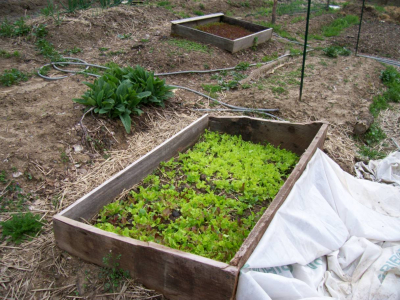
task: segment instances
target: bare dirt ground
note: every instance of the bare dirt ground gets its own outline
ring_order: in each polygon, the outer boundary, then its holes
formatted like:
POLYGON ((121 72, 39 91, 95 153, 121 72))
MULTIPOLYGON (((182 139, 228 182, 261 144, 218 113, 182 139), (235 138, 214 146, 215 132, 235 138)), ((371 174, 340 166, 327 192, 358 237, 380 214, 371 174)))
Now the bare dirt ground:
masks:
MULTIPOLYGON (((111 120, 91 114, 86 115, 84 122, 92 139, 89 144, 82 139, 82 129, 79 123, 85 108, 71 100, 82 95, 86 88, 83 82, 93 79, 78 75, 55 81, 47 81, 35 76, 25 82, 9 87, 0 86, 0 172, 4 170, 5 180, 0 183, 1 196, 16 202, 23 198, 20 208, 40 214, 46 225, 37 238, 19 245, 3 240, 0 245, 0 296, 4 299, 126 299, 164 299, 163 295, 147 289, 133 280, 125 281, 113 291, 107 290, 99 267, 83 262, 56 247, 52 232, 51 217, 108 178, 203 114, 192 108, 221 108, 208 100, 187 91, 177 90, 165 108, 145 108, 142 116, 133 118, 134 130, 128 135, 119 120, 111 120), (11 184, 20 188, 12 190, 6 188, 11 184)), ((193 50, 179 47, 175 38, 170 36, 170 21, 177 19, 183 13, 193 16, 193 10, 206 13, 224 12, 247 21, 270 21, 270 16, 253 14, 263 1, 228 1, 204 0, 202 8, 197 1, 174 0, 168 9, 153 2, 143 5, 119 6, 107 9, 94 8, 65 15, 59 25, 54 18, 37 15, 47 4, 46 0, 17 1, 10 0, 0 3, 0 21, 7 17, 14 19, 25 14, 32 15, 29 24, 46 24, 49 32, 47 38, 61 54, 78 46, 82 51, 75 54, 67 54, 95 64, 104 64, 111 61, 121 65, 140 65, 157 73, 182 70, 201 70, 236 66, 240 62, 258 63, 266 56, 282 55, 289 49, 301 49, 300 47, 275 37, 265 44, 233 54, 212 46, 193 50), (121 39, 123 34, 130 34, 129 38, 121 39)), ((358 27, 353 25, 338 36, 323 40, 311 40, 310 45, 315 49, 308 54, 302 102, 298 100, 301 62, 301 56, 294 56, 272 73, 253 81, 248 86, 216 93, 220 100, 231 104, 261 108, 279 108, 278 116, 288 121, 301 122, 323 120, 331 124, 324 150, 346 171, 351 172, 355 161, 359 159, 357 142, 352 133, 354 125, 367 110, 373 99, 383 88, 378 75, 385 67, 376 61, 354 56, 329 58, 320 50, 330 44, 346 45, 353 51, 358 27)), ((367 11, 360 47, 362 53, 400 59, 400 26, 397 19, 397 8, 393 7, 390 14, 382 15, 373 10, 367 11)), ((0 37, 0 48, 9 52, 20 51, 21 57, 0 58, 0 72, 13 68, 32 73, 50 61, 38 53, 34 38, 19 37, 11 38, 0 37)), ((396 149, 390 137, 400 142, 399 107, 394 105, 393 109, 383 112, 380 118, 388 138, 379 145, 379 150, 387 153, 396 149)), ((167 83, 185 86, 203 92, 203 84, 217 84, 219 80, 227 80, 236 74, 228 73, 225 79, 211 74, 174 75, 165 78, 167 83)), ((289 16, 278 17, 278 23, 300 41, 305 29, 305 21, 291 22, 299 15, 289 16)), ((324 14, 311 19, 310 33, 319 34, 322 27, 333 21, 339 14, 324 14)), ((8 220, 17 210, 11 203, 0 211, 0 221, 8 220)), ((356 6, 350 6, 340 14, 355 13, 356 6)), ((241 72, 247 77, 255 68, 241 72)))

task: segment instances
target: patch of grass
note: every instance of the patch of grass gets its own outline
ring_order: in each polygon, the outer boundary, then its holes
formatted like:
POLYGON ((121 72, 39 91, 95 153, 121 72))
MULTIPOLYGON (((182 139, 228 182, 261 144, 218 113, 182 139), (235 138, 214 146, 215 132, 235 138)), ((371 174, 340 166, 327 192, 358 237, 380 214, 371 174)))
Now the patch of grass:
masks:
POLYGON ((0 73, 0 84, 4 86, 10 86, 18 83, 22 81, 28 81, 28 80, 31 76, 31 74, 23 72, 17 69, 13 69, 9 70, 6 69, 1 75, 0 73))
POLYGON ((305 17, 303 16, 297 16, 299 17, 294 17, 291 21, 292 25, 294 23, 297 23, 305 20, 305 17))
POLYGON ((349 56, 351 55, 351 51, 344 47, 332 45, 328 47, 323 49, 324 54, 329 57, 336 58, 340 55, 341 56, 349 56))
POLYGON ((274 60, 278 58, 278 54, 279 53, 275 52, 269 55, 264 56, 262 59, 263 62, 266 62, 274 60))
MULTIPOLYGON (((27 210, 27 204, 26 204, 29 199, 31 195, 29 194, 25 194, 17 182, 11 181, 7 187, 4 193, 0 198, 0 212, 19 212, 27 210)), ((3 177, 5 181, 1 183, 7 183, 6 177, 3 177)))
POLYGON ((288 94, 288 91, 284 88, 280 86, 276 87, 272 87, 271 89, 274 94, 280 94, 278 95, 284 94, 288 94))
POLYGON ((67 2, 67 6, 64 6, 61 1, 61 3, 68 14, 69 13, 73 13, 77 10, 83 10, 89 8, 91 5, 91 0, 68 0, 67 2))
POLYGON ((374 7, 377 12, 381 14, 385 13, 386 11, 384 7, 377 5, 374 6, 374 7))
POLYGON ((296 40, 295 38, 290 35, 290 33, 283 29, 281 25, 275 24, 270 23, 272 22, 267 22, 264 21, 260 22, 255 22, 258 23, 258 24, 269 28, 273 28, 274 32, 278 34, 280 36, 284 38, 286 38, 290 40, 296 40))
POLYGON ((239 70, 242 71, 246 70, 250 67, 250 63, 246 62, 242 62, 238 63, 235 67, 235 70, 239 70))
POLYGON ((382 109, 383 110, 384 110, 390 107, 385 97, 381 95, 379 95, 374 97, 373 102, 370 106, 369 109, 371 113, 374 117, 377 117, 382 109))
POLYGON ((82 49, 75 46, 74 48, 65 50, 63 53, 66 54, 75 54, 83 52, 83 50, 82 49))
POLYGON ((359 17, 355 15, 347 15, 347 16, 334 20, 332 23, 322 28, 322 34, 326 37, 338 36, 343 30, 351 26, 359 23, 359 17))
POLYGON ((99 49, 100 52, 104 52, 109 50, 111 48, 101 47, 99 49))
POLYGON ((0 57, 7 58, 16 57, 16 58, 20 57, 20 53, 17 51, 15 51, 12 53, 2 49, 0 49, 0 57))
POLYGON ((51 67, 49 66, 44 66, 39 69, 39 73, 44 76, 48 76, 49 72, 51 69, 51 67))
POLYGON ((132 39, 132 33, 127 33, 125 34, 118 34, 117 37, 123 40, 126 39, 132 39))
POLYGON ((167 41, 171 45, 173 45, 185 50, 189 52, 194 51, 202 52, 204 53, 208 53, 210 52, 210 48, 206 45, 202 44, 196 42, 183 39, 179 39, 173 38, 167 41))
POLYGON ((311 39, 318 40, 322 41, 326 39, 322 36, 317 34, 312 34, 307 38, 311 39))
POLYGON ((14 215, 10 220, 4 222, 0 222, 1 227, 2 225, 3 233, 2 231, 3 238, 9 237, 11 241, 16 244, 20 244, 22 242, 27 239, 27 235, 33 237, 39 233, 43 225, 43 223, 39 221, 41 216, 33 214, 29 212, 24 214, 18 214, 14 215))
POLYGON ((41 14, 48 17, 48 16, 52 16, 56 12, 58 8, 57 7, 52 0, 50 0, 47 2, 47 6, 40 10, 41 14))
POLYGON ((171 5, 170 1, 159 1, 161 2, 157 2, 157 6, 162 7, 166 9, 170 10, 175 6, 171 5))
POLYGON ((48 35, 48 31, 45 24, 41 24, 37 26, 33 26, 32 31, 33 31, 33 35, 37 37, 38 38, 43 38, 48 35))
POLYGON ((183 19, 188 18, 191 16, 185 12, 175 12, 175 14, 179 16, 179 17, 183 19))
POLYGON ((290 51, 290 55, 293 56, 298 56, 303 54, 303 51, 300 50, 292 47, 291 46, 288 50, 290 51))
POLYGON ((202 84, 202 88, 209 93, 210 97, 215 98, 217 98, 217 92, 221 92, 222 91, 222 87, 221 86, 217 84, 218 85, 210 84, 202 84))
POLYGON ((7 175, 5 171, 3 169, 0 173, 0 183, 6 183, 7 181, 7 175))

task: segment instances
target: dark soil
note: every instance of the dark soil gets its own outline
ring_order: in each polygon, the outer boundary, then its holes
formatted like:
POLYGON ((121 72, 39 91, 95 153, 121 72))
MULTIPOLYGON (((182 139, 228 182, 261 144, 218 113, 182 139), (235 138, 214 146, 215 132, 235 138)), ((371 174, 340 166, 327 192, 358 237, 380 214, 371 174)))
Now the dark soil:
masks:
POLYGON ((219 36, 227 38, 233 40, 253 34, 254 33, 244 28, 239 26, 221 22, 215 22, 217 23, 212 23, 204 25, 198 26, 197 25, 196 29, 209 33, 219 36))

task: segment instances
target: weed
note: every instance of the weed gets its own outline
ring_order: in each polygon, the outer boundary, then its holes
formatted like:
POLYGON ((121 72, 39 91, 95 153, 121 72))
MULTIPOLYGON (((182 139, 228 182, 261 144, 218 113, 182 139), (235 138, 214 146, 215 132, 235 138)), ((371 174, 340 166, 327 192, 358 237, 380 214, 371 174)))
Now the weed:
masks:
POLYGON ((202 84, 202 88, 209 93, 210 97, 214 98, 218 98, 217 97, 216 93, 222 91, 222 87, 220 85, 208 84, 202 84))
POLYGON ((194 10, 193 13, 195 15, 199 16, 203 16, 204 14, 204 12, 198 10, 194 10))
POLYGON ((175 6, 171 5, 170 1, 161 1, 157 3, 157 6, 161 7, 165 7, 163 8, 170 10, 175 6))
POLYGON ((25 24, 25 21, 23 17, 22 17, 16 21, 12 24, 6 19, 0 23, 0 36, 9 37, 23 36, 29 34, 31 31, 31 27, 25 24))
POLYGON ((10 86, 18 83, 22 81, 28 81, 28 79, 32 76, 28 73, 25 73, 17 69, 13 69, 9 70, 5 69, 3 73, 4 74, 0 74, 0 84, 4 86, 10 86))
POLYGON ((116 257, 113 257, 111 250, 110 253, 103 258, 103 263, 106 267, 101 268, 101 273, 100 271, 99 277, 105 281, 104 286, 104 292, 113 292, 119 287, 121 283, 124 279, 129 278, 129 272, 122 269, 119 262, 121 258, 121 255, 117 255, 116 257))
POLYGON ((359 23, 359 17, 355 15, 347 15, 347 16, 334 20, 332 23, 322 28, 322 34, 327 37, 337 36, 345 29, 349 27, 358 23, 359 23))
POLYGON ((67 6, 65 6, 62 4, 67 13, 74 13, 76 9, 77 10, 81 10, 89 8, 91 4, 91 1, 89 0, 68 0, 67 2, 67 6))
POLYGON ((246 62, 241 62, 239 63, 235 66, 235 70, 238 70, 243 71, 248 69, 250 65, 250 63, 246 62))
POLYGON ((47 76, 48 75, 50 70, 51 70, 51 67, 49 66, 44 66, 39 69, 39 73, 44 76, 47 76))
POLYGON ((40 53, 41 54, 46 58, 50 58, 52 62, 53 61, 57 61, 58 62, 63 61, 63 59, 59 52, 55 50, 52 43, 49 42, 45 39, 39 39, 36 43, 36 45, 40 53))
POLYGON ((378 124, 374 123, 371 126, 364 135, 364 141, 365 141, 367 145, 371 146, 375 145, 386 138, 386 134, 383 131, 379 126, 378 124))
POLYGON ((280 86, 278 87, 272 87, 271 89, 274 94, 288 94, 288 91, 284 88, 280 86))
POLYGON ((291 23, 297 23, 305 20, 305 17, 303 16, 299 16, 294 18, 291 20, 291 23))
POLYGON ((111 48, 101 47, 99 49, 100 52, 104 52, 109 50, 111 48))
POLYGON ((209 64, 205 63, 203 66, 205 70, 209 70, 210 68, 209 64))
POLYGON ((262 58, 263 63, 264 62, 268 62, 274 60, 278 58, 278 53, 276 52, 272 53, 271 55, 267 55, 262 58))
POLYGON ((179 16, 181 18, 186 19, 184 18, 188 18, 191 16, 185 12, 175 12, 175 14, 179 16))
POLYGON ((196 51, 205 53, 209 53, 210 51, 209 47, 207 46, 196 42, 183 39, 175 39, 175 38, 168 40, 169 45, 173 45, 190 52, 192 51, 196 51))
POLYGON ((316 34, 311 34, 310 36, 309 34, 309 39, 320 40, 322 41, 325 40, 323 36, 316 34))
POLYGON ((55 12, 56 12, 58 8, 57 7, 52 0, 50 0, 47 2, 47 6, 40 10, 41 14, 48 17, 49 16, 53 16, 55 12))
POLYGON ((266 22, 262 21, 264 22, 256 22, 261 25, 269 28, 273 28, 273 31, 279 35, 280 36, 284 38, 286 38, 290 40, 296 40, 295 38, 290 35, 290 33, 283 29, 281 25, 275 24, 270 23, 272 22, 266 22))
POLYGON ((75 46, 74 48, 65 50, 64 51, 63 53, 66 54, 74 54, 81 53, 83 50, 82 49, 75 46))
POLYGON ((258 37, 254 37, 253 41, 252 50, 255 51, 257 50, 258 41, 258 37))
POLYGON ((328 65, 326 61, 322 60, 319 62, 322 66, 327 66, 328 65))
POLYGON ((242 89, 248 89, 252 86, 251 85, 246 83, 241 85, 242 89))
POLYGON ((385 13, 386 12, 384 7, 377 5, 374 6, 374 7, 377 12, 381 14, 385 13))
POLYGON ((3 169, 0 173, 0 183, 6 183, 7 181, 7 175, 5 171, 3 169))
POLYGON ((126 39, 132 39, 132 33, 127 33, 125 34, 118 34, 117 37, 123 40, 126 39))
POLYGON ((61 161, 61 162, 65 164, 69 162, 70 161, 68 156, 65 151, 62 151, 60 155, 61 161))
POLYGON ((233 12, 229 11, 226 11, 225 14, 227 16, 233 16, 233 12))
POLYGON ((323 49, 323 53, 324 52, 326 56, 334 58, 338 57, 339 55, 342 56, 349 56, 351 53, 351 51, 344 47, 333 45, 323 49))
POLYGON ((1 49, 0 50, 0 57, 8 58, 15 57, 17 58, 20 57, 20 53, 17 51, 13 51, 15 52, 11 53, 5 50, 1 49))
POLYGON ((1 227, 2 225, 3 233, 2 231, 3 238, 9 236, 11 241, 15 243, 15 244, 19 244, 25 240, 27 235, 29 236, 33 236, 37 235, 40 231, 43 225, 40 221, 40 215, 34 215, 30 213, 12 215, 14 216, 9 220, 4 222, 0 222, 1 227))
POLYGON ((386 154, 373 149, 370 147, 364 145, 360 146, 358 153, 369 160, 380 159, 384 158, 386 155, 386 154))
POLYGON ((292 56, 298 56, 303 54, 304 53, 300 50, 292 47, 289 48, 290 54, 292 56))
POLYGON ((115 51, 110 51, 107 53, 105 54, 108 56, 116 56, 124 54, 125 54, 127 53, 123 50, 119 50, 115 51))
POLYGON ((41 24, 37 26, 33 26, 33 35, 34 35, 39 38, 43 38, 43 37, 47 36, 48 32, 48 31, 45 24, 41 24))
POLYGON ((201 3, 200 2, 199 7, 201 10, 205 10, 205 8, 204 4, 201 3))
POLYGON ((151 40, 147 39, 141 39, 141 42, 143 43, 147 43, 151 40))

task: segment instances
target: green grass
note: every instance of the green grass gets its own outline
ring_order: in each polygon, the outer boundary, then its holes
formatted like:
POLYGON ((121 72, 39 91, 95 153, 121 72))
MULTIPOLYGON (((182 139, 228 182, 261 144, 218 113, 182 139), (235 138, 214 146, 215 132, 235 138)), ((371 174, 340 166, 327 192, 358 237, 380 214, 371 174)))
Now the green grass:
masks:
POLYGON ((264 56, 262 59, 263 62, 266 62, 274 60, 278 58, 278 54, 279 53, 275 52, 269 55, 264 56))
POLYGON ((32 74, 26 73, 17 69, 13 69, 9 70, 5 69, 1 75, 0 73, 0 85, 6 86, 10 86, 18 83, 22 81, 28 81, 32 74))
POLYGON ((326 39, 322 36, 318 34, 312 34, 307 37, 311 40, 318 40, 322 41, 326 39))
POLYGON ((39 39, 36 43, 37 49, 38 49, 40 54, 41 54, 46 58, 48 58, 52 60, 50 61, 57 62, 64 61, 60 53, 56 50, 55 49, 52 43, 49 42, 45 39, 39 39))
POLYGON ((332 23, 322 28, 322 34, 326 37, 338 36, 343 30, 351 26, 359 23, 359 17, 355 15, 347 15, 347 16, 334 20, 332 23))
POLYGON ((20 57, 20 53, 17 51, 15 51, 12 53, 2 49, 0 49, 0 57, 7 58, 15 57, 18 58, 20 57))
POLYGON ((171 38, 173 39, 168 40, 168 44, 176 46, 189 52, 194 51, 206 53, 208 53, 210 52, 210 48, 206 45, 192 41, 181 39, 171 38))
POLYGON ((294 17, 291 21, 292 25, 294 23, 297 23, 305 20, 305 17, 303 16, 297 16, 299 17, 294 17))
POLYGON ((7 37, 12 37, 23 36, 27 35, 31 32, 32 28, 24 23, 26 22, 22 16, 21 18, 14 22, 15 23, 10 23, 6 17, 0 24, 0 36, 7 37))
POLYGON ((198 10, 194 10, 193 13, 194 14, 198 16, 203 16, 204 14, 204 12, 198 10))
POLYGON ((386 13, 386 11, 384 7, 377 5, 374 6, 374 7, 377 12, 381 14, 384 13, 386 13))
POLYGON ((373 160, 385 158, 386 154, 382 152, 380 152, 370 147, 363 145, 362 144, 359 148, 359 149, 358 153, 369 160, 373 160))

